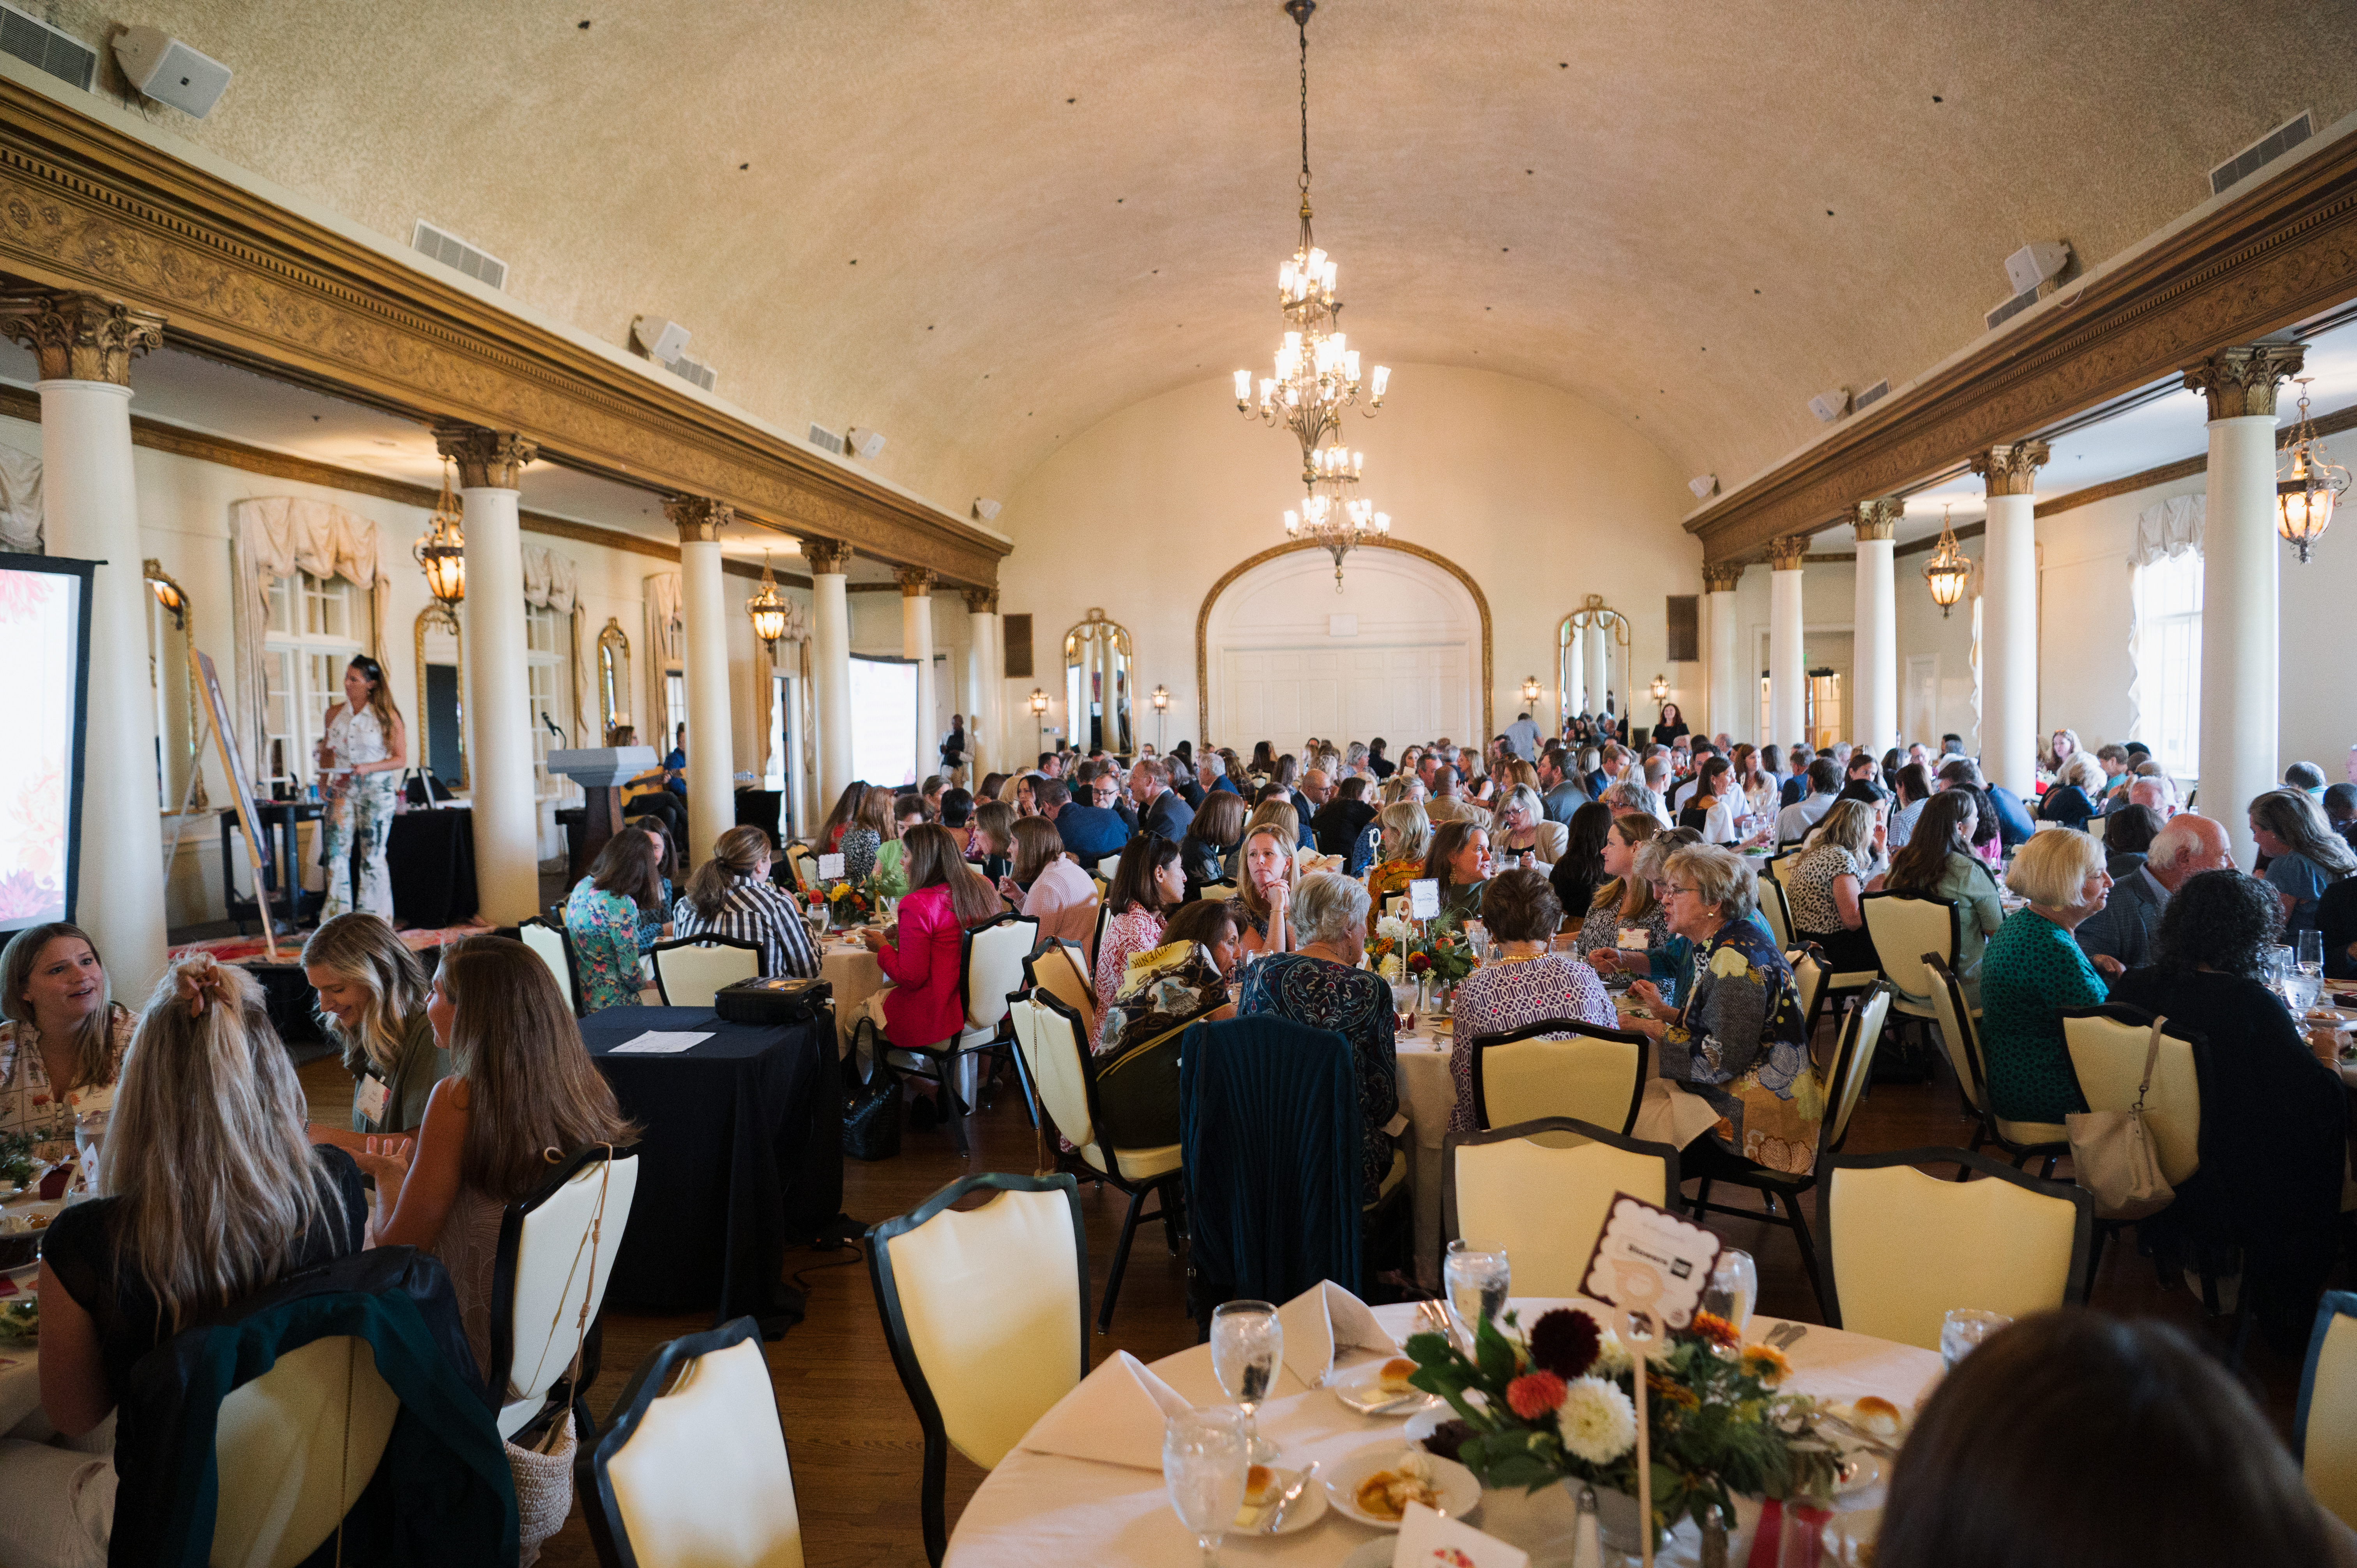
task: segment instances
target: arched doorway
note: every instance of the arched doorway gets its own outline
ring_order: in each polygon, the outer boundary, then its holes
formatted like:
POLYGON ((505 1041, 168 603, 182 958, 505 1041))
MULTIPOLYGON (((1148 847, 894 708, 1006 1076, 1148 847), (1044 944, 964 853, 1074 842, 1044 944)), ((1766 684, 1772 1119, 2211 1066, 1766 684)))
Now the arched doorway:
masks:
POLYGON ((1200 732, 1209 745, 1272 739, 1284 750, 1303 736, 1428 740, 1442 736, 1477 746, 1491 733, 1491 615, 1478 585, 1454 563, 1418 545, 1390 539, 1360 546, 1347 558, 1341 594, 1332 591, 1332 564, 1324 551, 1305 541, 1275 546, 1239 564, 1213 585, 1199 611, 1196 643, 1200 732))

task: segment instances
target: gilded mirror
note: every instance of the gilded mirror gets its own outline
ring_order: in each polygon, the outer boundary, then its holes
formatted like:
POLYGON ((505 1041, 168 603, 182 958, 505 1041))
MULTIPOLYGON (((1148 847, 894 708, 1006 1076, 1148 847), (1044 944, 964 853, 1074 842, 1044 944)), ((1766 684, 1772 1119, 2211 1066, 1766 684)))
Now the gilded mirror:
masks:
POLYGON ((629 639, 616 618, 610 617, 597 638, 597 672, 600 716, 608 745, 616 728, 634 724, 631 715, 631 669, 629 639))
POLYGON ((159 808, 165 816, 207 809, 210 804, 202 777, 200 744, 203 738, 202 709, 191 652, 193 612, 185 591, 153 558, 143 563, 144 576, 151 596, 146 604, 153 699, 157 738, 159 808))
POLYGON ((1071 628, 1064 639, 1066 701, 1071 744, 1084 751, 1098 748, 1122 756, 1133 752, 1132 681, 1134 648, 1129 631, 1120 624, 1107 620, 1102 608, 1091 607, 1084 620, 1071 628))
POLYGON ((1630 710, 1630 625, 1625 616, 1606 605, 1599 595, 1588 595, 1581 607, 1563 618, 1558 627, 1558 730, 1581 716, 1595 718, 1609 711, 1615 720, 1627 723, 1630 710))
POLYGON ((419 716, 413 735, 416 751, 414 763, 427 769, 447 788, 456 790, 468 785, 463 735, 463 642, 458 618, 450 607, 437 601, 420 612, 415 623, 414 653, 418 684, 416 712, 419 716))

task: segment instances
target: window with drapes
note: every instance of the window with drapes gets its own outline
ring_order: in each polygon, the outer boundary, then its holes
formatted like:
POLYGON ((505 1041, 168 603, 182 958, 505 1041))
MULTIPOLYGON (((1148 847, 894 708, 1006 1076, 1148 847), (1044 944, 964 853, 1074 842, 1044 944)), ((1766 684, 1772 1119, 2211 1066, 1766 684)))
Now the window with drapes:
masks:
POLYGON ((2128 564, 2131 574, 2129 734, 2151 747, 2155 760, 2181 784, 2198 778, 2202 634, 2203 565, 2201 546, 2205 497, 2197 493, 2169 498, 2141 511, 2128 564))
POLYGON ((374 644, 371 600, 350 579, 339 575, 325 578, 299 570, 291 575, 269 577, 264 592, 265 618, 262 664, 264 754, 259 765, 270 775, 308 780, 317 769, 313 752, 324 735, 324 717, 330 706, 344 701, 343 676, 350 660, 374 644))

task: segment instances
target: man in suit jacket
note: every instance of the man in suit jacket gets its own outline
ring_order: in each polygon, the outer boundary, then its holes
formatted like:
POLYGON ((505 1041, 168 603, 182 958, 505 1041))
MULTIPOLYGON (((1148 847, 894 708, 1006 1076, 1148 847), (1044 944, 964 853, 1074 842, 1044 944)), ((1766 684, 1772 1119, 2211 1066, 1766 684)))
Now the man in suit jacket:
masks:
POLYGON ((2089 958, 2109 956, 2129 970, 2152 961, 2158 929, 2169 897, 2191 876, 2203 872, 2233 866, 2227 835, 2221 824, 2196 814, 2183 812, 2170 821, 2153 840, 2143 865, 2112 886, 2104 908, 2081 924, 2072 934, 2089 958))
POLYGON ((1127 843, 1131 832, 1110 803, 1118 788, 1108 779, 1092 779, 1092 793, 1100 803, 1070 802, 1063 786, 1058 781, 1049 781, 1034 789, 1043 815, 1056 829, 1066 848, 1085 869, 1093 870, 1100 860, 1118 854, 1127 843))
POLYGON ((1537 768, 1543 796, 1543 806, 1546 820, 1568 824, 1574 812, 1589 800, 1589 796, 1569 771, 1571 761, 1566 751, 1560 746, 1551 746, 1541 757, 1537 768))
POLYGON ((1141 759, 1133 768, 1129 779, 1130 793, 1136 809, 1140 831, 1158 834, 1175 844, 1184 836, 1193 818, 1193 808, 1170 788, 1168 766, 1160 759, 1141 759))

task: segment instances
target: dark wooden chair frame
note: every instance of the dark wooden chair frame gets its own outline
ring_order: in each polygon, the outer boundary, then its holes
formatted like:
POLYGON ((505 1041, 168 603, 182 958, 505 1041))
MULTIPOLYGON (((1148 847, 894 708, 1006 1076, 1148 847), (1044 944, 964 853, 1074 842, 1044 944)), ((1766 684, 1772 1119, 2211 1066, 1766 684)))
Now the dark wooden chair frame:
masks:
MULTIPOLYGON (((1975 1112, 1979 1121, 1967 1151, 1977 1152, 1985 1144, 1996 1145, 2012 1158, 2016 1169, 2024 1168, 2031 1159, 2042 1159, 2041 1176, 2050 1178, 2058 1160, 2069 1153, 2068 1142, 2020 1144, 1999 1134, 1993 1108, 1975 1112)), ((1984 1107, 1988 1105, 1987 1078, 1976 1026, 1969 1010, 1966 997, 1953 970, 1936 954, 1927 953, 1921 956, 1936 980, 1950 990, 1951 1003, 1965 1032, 1963 1051, 1970 1064, 1984 1107)), ((1971 1111, 1970 1095, 1966 1095, 1966 1110, 1971 1111)), ((1967 1179, 1961 1171, 1956 1180, 1967 1179)))
POLYGON ((937 1083, 952 1143, 962 1158, 971 1155, 971 1143, 964 1121, 970 1111, 952 1087, 952 1068, 958 1055, 979 1054, 996 1058, 1002 1053, 1014 1054, 1011 1023, 1003 1015, 993 1039, 976 1047, 960 1048, 956 1039, 965 1032, 964 1017, 972 1011, 969 993, 974 940, 978 933, 1011 924, 1030 924, 1036 940, 1039 919, 1008 911, 964 930, 961 935, 958 984, 961 1025, 946 1048, 931 1046, 918 1047, 887 1045, 884 1048, 918 1058, 930 1064, 930 1069, 909 1069, 937 1083))

